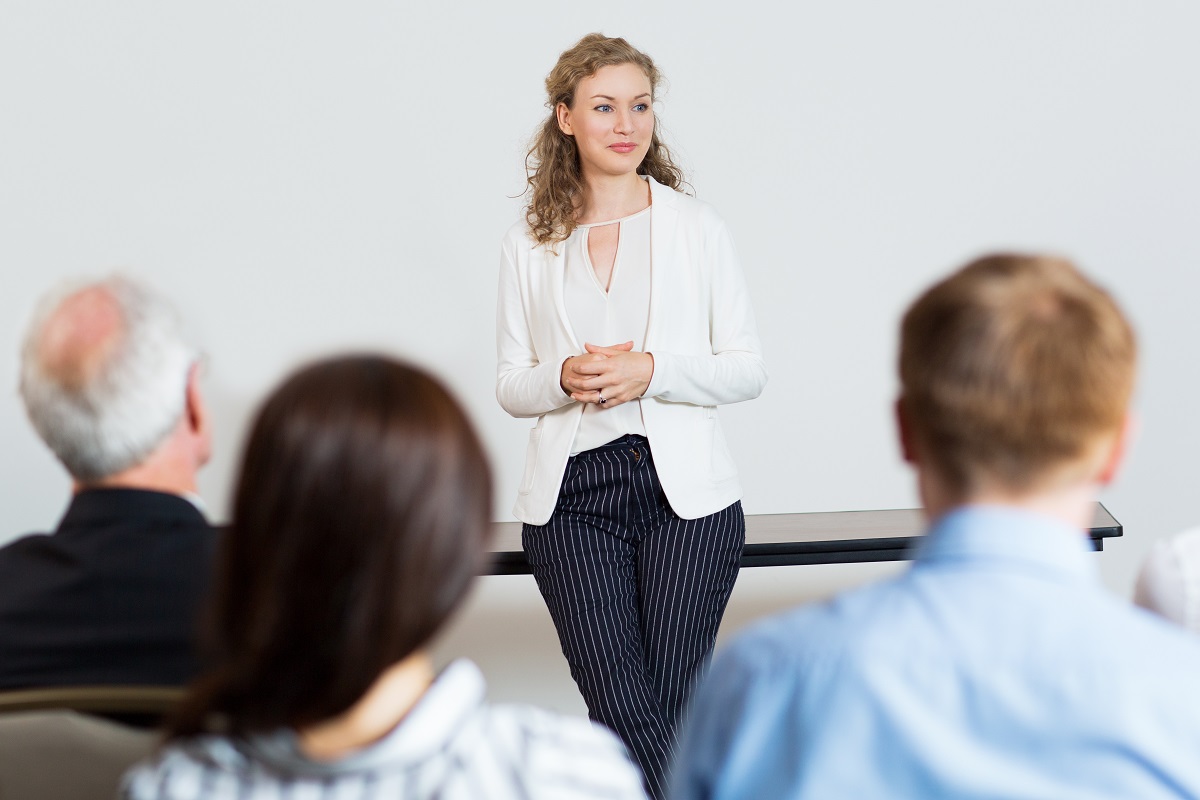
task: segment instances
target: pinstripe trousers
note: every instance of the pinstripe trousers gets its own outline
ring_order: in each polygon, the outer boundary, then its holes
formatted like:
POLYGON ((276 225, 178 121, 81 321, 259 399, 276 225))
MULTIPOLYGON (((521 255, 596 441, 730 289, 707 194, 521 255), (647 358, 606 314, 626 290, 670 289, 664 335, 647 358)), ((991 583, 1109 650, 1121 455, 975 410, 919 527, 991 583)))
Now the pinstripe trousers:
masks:
POLYGON ((719 624, 736 578, 745 537, 745 524, 740 502, 701 519, 683 520, 672 511, 661 488, 646 437, 629 435, 569 459, 554 514, 545 526, 524 525, 522 538, 526 556, 554 623, 572 675, 587 703, 590 718, 615 730, 643 770, 652 797, 663 797, 677 724, 695 678, 711 657, 719 624))

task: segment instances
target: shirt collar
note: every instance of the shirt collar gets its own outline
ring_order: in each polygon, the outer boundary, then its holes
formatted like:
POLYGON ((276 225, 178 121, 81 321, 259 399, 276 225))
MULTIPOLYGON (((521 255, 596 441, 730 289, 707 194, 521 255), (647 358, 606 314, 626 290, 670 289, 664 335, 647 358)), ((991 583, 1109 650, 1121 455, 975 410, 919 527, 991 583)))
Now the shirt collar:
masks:
POLYGON ((396 769, 423 762, 444 748, 466 721, 482 704, 487 690, 483 676, 474 663, 460 658, 446 667, 418 702, 392 731, 374 744, 336 761, 317 761, 306 756, 300 748, 295 731, 284 729, 268 734, 248 737, 246 744, 256 757, 294 774, 326 776, 388 768, 396 769))
POLYGON ((208 510, 207 505, 203 499, 199 494, 192 492, 184 492, 179 495, 188 501, 203 515, 207 517, 208 515, 208 510))
POLYGON ((1032 569, 1055 574, 1063 580, 1098 582, 1092 544, 1084 532, 1054 518, 1010 506, 986 505, 968 505, 951 510, 936 521, 914 552, 914 559, 918 564, 957 561, 983 561, 1032 569))

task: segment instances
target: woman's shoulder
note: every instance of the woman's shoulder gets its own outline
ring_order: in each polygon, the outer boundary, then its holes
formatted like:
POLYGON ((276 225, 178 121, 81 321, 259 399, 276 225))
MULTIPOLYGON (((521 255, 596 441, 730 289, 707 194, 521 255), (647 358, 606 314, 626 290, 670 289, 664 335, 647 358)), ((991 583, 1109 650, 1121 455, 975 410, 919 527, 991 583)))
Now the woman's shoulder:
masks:
MULTIPOLYGON (((644 798, 640 775, 614 734, 584 719, 559 715, 526 706, 491 706, 481 703, 448 731, 449 738, 420 764, 398 752, 379 752, 369 758, 380 776, 392 780, 418 774, 424 783, 433 779, 446 798, 475 797, 481 779, 497 779, 488 797, 571 798, 644 798), (449 771, 432 762, 451 758, 459 768, 449 771)), ((284 785, 306 782, 303 777, 256 758, 229 738, 204 736, 170 742, 126 775, 120 797, 132 800, 195 797, 202 787, 209 787, 215 795, 226 792, 248 797, 276 796, 284 785)), ((363 765, 347 771, 348 781, 361 776, 363 765)), ((395 733, 403 737, 403 725, 395 733)))
POLYGON ((580 742, 603 748, 615 747, 616 752, 620 752, 619 741, 611 731, 584 718, 556 713, 533 706, 514 704, 486 705, 483 710, 484 724, 491 729, 507 728, 520 731, 526 736, 549 743, 558 742, 580 742))
POLYGON ((217 736, 201 736, 169 742, 160 747, 149 757, 136 765, 125 775, 121 797, 136 800, 143 798, 170 798, 185 796, 197 786, 211 784, 215 776, 236 776, 249 768, 249 761, 232 740, 217 736))
POLYGON ((530 236, 528 223, 523 216, 511 225, 504 234, 502 241, 505 245, 514 245, 533 246, 533 241, 530 236))
POLYGON ((531 259, 535 259, 548 251, 544 245, 540 245, 532 238, 527 221, 523 217, 508 228, 501 242, 502 251, 515 263, 528 263, 531 259))
POLYGON ((531 706, 513 705, 489 705, 480 710, 481 740, 493 743, 510 743, 512 766, 526 777, 535 797, 572 797, 576 796, 643 797, 640 774, 629 758, 624 746, 612 732, 584 718, 561 715, 531 706))
POLYGON ((655 203, 672 208, 684 218, 708 225, 718 225, 723 224, 723 219, 713 205, 692 195, 664 185, 650 178, 652 186, 652 195, 655 203))

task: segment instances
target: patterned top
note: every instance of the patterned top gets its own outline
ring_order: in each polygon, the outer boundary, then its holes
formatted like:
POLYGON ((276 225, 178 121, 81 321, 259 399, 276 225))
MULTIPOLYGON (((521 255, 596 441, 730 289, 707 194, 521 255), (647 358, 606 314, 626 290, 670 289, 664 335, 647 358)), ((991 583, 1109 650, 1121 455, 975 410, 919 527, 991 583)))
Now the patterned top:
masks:
POLYGON ((490 800, 494 798, 645 798, 640 775, 628 760, 622 745, 611 733, 585 720, 559 716, 528 707, 486 706, 484 679, 475 664, 460 659, 444 671, 399 726, 377 743, 334 762, 312 760, 299 749, 296 734, 290 730, 242 739, 208 736, 172 742, 126 775, 121 796, 130 800, 210 798, 317 800, 351 798, 438 798, 442 800, 490 800))

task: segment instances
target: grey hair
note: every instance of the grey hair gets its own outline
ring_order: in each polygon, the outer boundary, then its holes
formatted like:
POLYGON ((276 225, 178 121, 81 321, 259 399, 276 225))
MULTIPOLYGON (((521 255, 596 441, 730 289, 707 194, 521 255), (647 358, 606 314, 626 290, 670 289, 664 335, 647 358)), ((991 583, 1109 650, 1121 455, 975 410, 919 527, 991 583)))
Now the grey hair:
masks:
POLYGON ((116 275, 99 281, 67 285, 49 293, 40 303, 23 344, 20 389, 27 413, 36 431, 74 478, 82 482, 95 481, 118 473, 143 462, 169 435, 185 412, 187 377, 199 353, 184 341, 175 309, 152 290, 124 276, 116 275), (114 347, 91 377, 80 386, 48 371, 39 354, 48 321, 68 297, 88 288, 99 288, 111 297, 123 323, 114 347))

